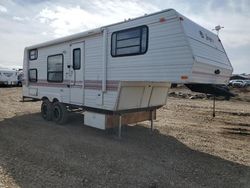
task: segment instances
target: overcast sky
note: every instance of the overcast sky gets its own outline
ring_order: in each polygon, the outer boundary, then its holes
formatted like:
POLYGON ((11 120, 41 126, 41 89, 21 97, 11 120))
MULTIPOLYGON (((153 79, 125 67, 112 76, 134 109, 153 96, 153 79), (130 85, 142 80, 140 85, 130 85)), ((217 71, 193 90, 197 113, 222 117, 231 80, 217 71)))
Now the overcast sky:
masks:
POLYGON ((220 36, 234 68, 234 73, 250 73, 250 0, 157 0, 153 1, 147 0, 115 0, 111 1, 105 0, 91 0, 93 1, 82 0, 0 0, 0 65, 9 67, 16 66, 22 66, 23 48, 27 46, 53 39, 59 37, 80 32, 123 20, 128 18, 132 18, 164 9, 173 8, 199 24, 210 30, 219 24, 225 27, 221 32, 220 36))

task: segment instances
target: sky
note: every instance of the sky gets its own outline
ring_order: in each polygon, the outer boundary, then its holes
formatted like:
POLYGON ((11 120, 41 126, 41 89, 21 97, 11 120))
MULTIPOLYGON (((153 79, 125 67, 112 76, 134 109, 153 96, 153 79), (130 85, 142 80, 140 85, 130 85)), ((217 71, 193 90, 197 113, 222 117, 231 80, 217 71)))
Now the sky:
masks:
POLYGON ((129 18, 133 18, 165 9, 172 8, 176 9, 180 13, 206 28, 212 30, 216 25, 220 25, 224 27, 220 32, 220 37, 222 41, 234 69, 234 73, 250 73, 250 0, 154 0, 92 0, 90 1, 84 0, 0 0, 0 66, 9 67, 21 67, 23 59, 23 51, 25 47, 60 37, 84 31, 109 24, 118 22, 129 18))

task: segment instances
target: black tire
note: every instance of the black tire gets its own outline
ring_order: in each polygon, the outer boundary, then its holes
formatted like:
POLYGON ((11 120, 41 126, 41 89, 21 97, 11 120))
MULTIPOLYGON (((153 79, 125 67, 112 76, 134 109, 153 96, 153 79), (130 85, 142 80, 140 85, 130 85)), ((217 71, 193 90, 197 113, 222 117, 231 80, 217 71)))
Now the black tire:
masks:
POLYGON ((41 114, 43 118, 44 119, 48 121, 51 121, 52 119, 52 103, 48 100, 46 99, 45 101, 44 99, 41 105, 41 114))
POLYGON ((53 102, 53 110, 52 117, 53 121, 57 123, 58 124, 62 125, 66 123, 68 119, 68 111, 65 104, 59 102, 55 102, 54 104, 53 102))

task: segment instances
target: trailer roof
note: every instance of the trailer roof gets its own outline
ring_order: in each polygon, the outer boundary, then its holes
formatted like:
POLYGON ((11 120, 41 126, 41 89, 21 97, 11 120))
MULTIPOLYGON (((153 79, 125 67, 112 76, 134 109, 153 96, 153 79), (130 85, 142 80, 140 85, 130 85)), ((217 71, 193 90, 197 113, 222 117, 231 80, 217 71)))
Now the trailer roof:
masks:
POLYGON ((107 27, 108 27, 119 24, 126 22, 128 22, 136 20, 142 18, 147 17, 158 14, 169 11, 173 10, 174 12, 175 10, 171 8, 169 9, 167 9, 153 13, 149 14, 146 14, 143 16, 138 17, 130 19, 123 21, 108 25, 94 29, 78 33, 59 38, 42 43, 30 46, 25 48, 27 50, 31 49, 44 47, 60 43, 76 39, 93 35, 100 33, 107 27))

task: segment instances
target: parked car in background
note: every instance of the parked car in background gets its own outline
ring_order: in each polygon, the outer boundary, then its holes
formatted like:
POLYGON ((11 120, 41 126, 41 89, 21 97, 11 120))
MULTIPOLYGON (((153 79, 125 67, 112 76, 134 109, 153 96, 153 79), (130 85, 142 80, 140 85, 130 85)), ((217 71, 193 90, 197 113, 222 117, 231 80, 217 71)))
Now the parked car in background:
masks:
POLYGON ((244 80, 230 80, 228 85, 234 87, 242 88, 247 86, 250 85, 250 81, 248 82, 244 80))

